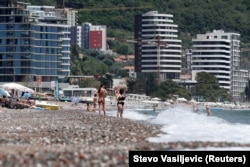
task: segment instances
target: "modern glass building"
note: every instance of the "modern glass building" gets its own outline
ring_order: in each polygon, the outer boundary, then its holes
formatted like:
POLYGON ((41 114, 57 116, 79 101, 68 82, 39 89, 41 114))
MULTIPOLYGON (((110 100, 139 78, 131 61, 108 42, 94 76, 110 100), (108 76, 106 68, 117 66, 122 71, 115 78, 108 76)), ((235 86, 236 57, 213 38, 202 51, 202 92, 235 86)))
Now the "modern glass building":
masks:
MULTIPOLYGON (((51 6, 33 6, 28 3, 19 2, 11 0, 0 0, 0 37, 1 35, 0 44, 0 82, 24 82, 35 83, 37 78, 41 77, 43 82, 49 82, 58 78, 67 77, 70 73, 70 25, 67 24, 67 18, 63 18, 60 11, 51 6)), ((31 87, 35 85, 27 85, 31 87)))
POLYGON ((90 32, 90 28, 92 24, 90 23, 83 23, 82 25, 81 38, 82 36, 81 41, 82 41, 81 46, 83 48, 88 49, 90 48, 89 39, 90 32))

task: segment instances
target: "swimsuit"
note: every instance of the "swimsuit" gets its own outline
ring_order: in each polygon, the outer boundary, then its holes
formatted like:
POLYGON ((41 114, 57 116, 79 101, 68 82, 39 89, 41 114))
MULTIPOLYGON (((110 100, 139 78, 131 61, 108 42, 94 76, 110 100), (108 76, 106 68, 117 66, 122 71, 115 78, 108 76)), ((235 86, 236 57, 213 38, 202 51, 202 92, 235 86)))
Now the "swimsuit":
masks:
POLYGON ((125 96, 120 96, 122 97, 118 97, 118 100, 117 105, 121 104, 123 107, 124 104, 125 96))
POLYGON ((119 101, 121 102, 117 102, 117 105, 121 104, 123 107, 124 103, 123 101, 119 101))

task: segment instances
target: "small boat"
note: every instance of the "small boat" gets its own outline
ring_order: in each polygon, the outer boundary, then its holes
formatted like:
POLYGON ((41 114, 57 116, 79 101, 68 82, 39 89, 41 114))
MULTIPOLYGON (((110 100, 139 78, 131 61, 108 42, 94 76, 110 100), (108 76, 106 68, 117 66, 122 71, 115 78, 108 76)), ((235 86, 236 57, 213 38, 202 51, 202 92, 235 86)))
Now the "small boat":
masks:
POLYGON ((55 104, 51 104, 46 102, 47 101, 36 101, 36 106, 39 107, 43 108, 47 110, 58 110, 59 109, 59 105, 55 104))

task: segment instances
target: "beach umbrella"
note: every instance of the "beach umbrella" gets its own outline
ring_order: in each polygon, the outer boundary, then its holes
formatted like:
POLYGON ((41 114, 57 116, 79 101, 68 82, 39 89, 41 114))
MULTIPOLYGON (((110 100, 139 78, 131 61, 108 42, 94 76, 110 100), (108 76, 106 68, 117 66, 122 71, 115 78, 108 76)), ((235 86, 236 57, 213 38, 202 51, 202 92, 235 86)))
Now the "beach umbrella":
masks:
POLYGON ((187 99, 183 98, 178 98, 177 101, 183 102, 187 102, 187 99))
POLYGON ((35 91, 27 87, 20 84, 14 83, 7 83, 0 86, 5 89, 11 89, 9 90, 13 89, 23 92, 35 93, 33 92, 35 91))
POLYGON ((166 102, 165 100, 164 105, 168 106, 166 105, 171 105, 171 103, 167 101, 166 102))
POLYGON ((27 98, 31 97, 31 94, 29 92, 25 92, 23 95, 23 97, 27 98))
POLYGON ((6 90, 2 89, 0 89, 0 95, 7 96, 5 97, 10 97, 10 95, 6 90))
POLYGON ((190 101, 191 103, 195 103, 198 102, 193 99, 191 99, 190 101))
POLYGON ((160 101, 161 99, 157 97, 155 97, 150 100, 156 101, 160 101))

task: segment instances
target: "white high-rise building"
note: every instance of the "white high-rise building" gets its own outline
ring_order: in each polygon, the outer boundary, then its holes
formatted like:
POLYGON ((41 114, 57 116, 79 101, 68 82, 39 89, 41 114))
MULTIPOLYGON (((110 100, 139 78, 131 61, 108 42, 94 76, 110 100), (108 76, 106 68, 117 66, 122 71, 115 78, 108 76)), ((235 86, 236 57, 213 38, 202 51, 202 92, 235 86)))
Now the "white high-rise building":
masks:
POLYGON ((135 16, 135 37, 138 42, 135 45, 135 71, 139 73, 155 73, 160 82, 169 79, 175 79, 179 78, 181 71, 181 40, 178 39, 178 25, 174 24, 173 18, 173 14, 161 14, 156 11, 151 11, 144 14, 135 16))
POLYGON ((72 26, 76 26, 78 23, 78 11, 71 9, 66 8, 63 10, 66 10, 67 14, 67 24, 71 25, 72 26))
POLYGON ((240 34, 237 33, 225 32, 222 30, 215 30, 212 32, 208 32, 205 34, 198 34, 196 38, 192 40, 193 44, 192 53, 192 66, 191 64, 193 78, 195 77, 197 72, 207 72, 213 75, 218 79, 220 86, 228 90, 235 100, 240 100, 240 95, 244 90, 245 87, 248 80, 247 75, 248 77, 248 71, 240 68, 240 34))

